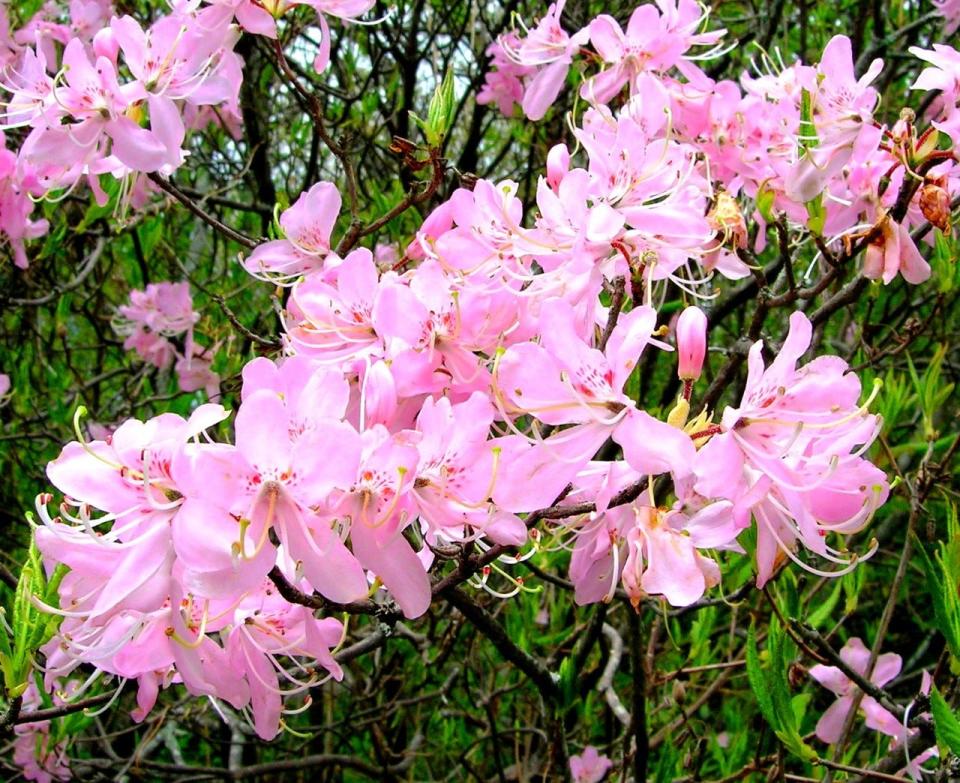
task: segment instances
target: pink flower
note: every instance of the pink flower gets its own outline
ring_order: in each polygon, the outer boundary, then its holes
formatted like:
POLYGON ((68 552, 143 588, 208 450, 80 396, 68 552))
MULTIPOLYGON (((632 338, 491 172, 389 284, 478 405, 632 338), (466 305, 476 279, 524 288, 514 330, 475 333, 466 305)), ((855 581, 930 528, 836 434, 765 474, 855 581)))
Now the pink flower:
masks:
POLYGON ((136 325, 124 342, 124 349, 133 350, 146 362, 153 365, 159 369, 165 369, 171 365, 176 355, 176 350, 170 341, 156 333, 152 332, 141 325, 136 325))
MULTIPOLYGON (((195 104, 216 104, 230 100, 234 92, 233 87, 224 77, 220 68, 221 62, 229 55, 237 34, 228 26, 212 27, 199 25, 196 19, 188 16, 171 15, 161 17, 145 31, 132 16, 114 17, 109 28, 115 43, 131 73, 147 93, 170 101, 185 100, 195 104)), ((169 118, 175 122, 179 115, 175 108, 169 118)))
POLYGON ((911 86, 911 89, 922 90, 938 90, 943 92, 948 100, 953 101, 960 97, 960 53, 954 47, 943 44, 933 44, 932 50, 928 50, 915 46, 909 48, 910 53, 932 65, 923 70, 911 86))
POLYGON ((431 599, 430 580, 418 555, 401 533, 406 526, 416 520, 413 492, 419 454, 406 436, 392 436, 379 424, 362 433, 362 454, 353 482, 337 503, 337 513, 348 516, 351 546, 355 557, 382 580, 407 617, 418 617, 428 610, 431 599))
MULTIPOLYGON (((531 69, 530 73, 525 74, 524 94, 521 102, 524 113, 529 119, 535 121, 541 119, 556 99, 564 84, 573 56, 588 39, 588 30, 582 30, 571 37, 561 26, 560 20, 566 0, 561 0, 549 6, 548 10, 533 29, 526 31, 527 35, 522 39, 514 33, 500 38, 498 42, 500 47, 517 66, 531 69)), ((517 77, 521 74, 514 69, 511 76, 517 77)))
POLYGON ((488 500, 499 474, 499 448, 496 441, 488 440, 495 410, 486 395, 476 392, 466 401, 452 406, 446 397, 438 401, 428 398, 421 409, 416 423, 423 436, 418 445, 420 457, 413 493, 421 516, 434 531, 455 539, 471 534, 471 529, 486 532, 496 543, 522 543, 526 538, 526 528, 517 517, 507 514, 495 514, 488 500))
POLYGON ((330 519, 318 516, 314 508, 325 508, 332 490, 351 486, 360 456, 360 438, 351 426, 341 421, 346 402, 345 383, 340 377, 320 371, 312 378, 314 384, 300 400, 288 400, 267 387, 245 396, 235 421, 236 446, 193 444, 182 450, 174 466, 186 498, 172 525, 174 548, 187 570, 185 584, 203 596, 218 597, 257 585, 275 563, 276 550, 270 540, 271 529, 290 554, 302 563, 303 572, 314 587, 335 601, 352 601, 366 594, 366 581, 356 562, 330 526, 330 519), (328 407, 318 406, 307 412, 313 394, 329 398, 328 407), (337 443, 337 459, 325 458, 326 444, 337 443), (206 530, 202 541, 197 541, 196 529, 206 530))
POLYGON ((23 153, 28 161, 39 165, 69 168, 77 164, 87 164, 107 156, 107 149, 124 166, 134 171, 155 172, 179 157, 179 148, 171 150, 164 141, 165 134, 159 125, 153 132, 142 127, 127 114, 145 97, 139 84, 120 85, 115 65, 104 57, 97 58, 96 63, 91 63, 80 41, 74 38, 67 45, 63 55, 63 64, 66 69, 62 87, 57 88, 57 102, 71 122, 36 126, 24 144, 23 153))
MULTIPOLYGON (((858 690, 857 686, 838 668, 818 664, 810 668, 809 673, 811 677, 835 694, 838 698, 821 717, 816 728, 816 735, 821 741, 832 744, 838 741, 858 690)), ((905 736, 905 730, 900 720, 868 695, 864 695, 859 705, 866 718, 866 726, 902 742, 905 736)), ((882 687, 898 676, 902 666, 901 657, 893 652, 879 655, 869 681, 877 686, 882 687)), ((839 655, 848 666, 862 676, 866 674, 870 652, 859 638, 854 637, 848 640, 839 655)))
POLYGON ((327 274, 311 274, 295 284, 290 302, 291 319, 288 323, 288 336, 299 353, 331 359, 355 360, 384 350, 382 339, 378 334, 373 318, 380 291, 379 276, 370 251, 364 248, 357 248, 327 274))
POLYGON ((271 282, 290 283, 309 271, 322 268, 324 260, 331 251, 330 237, 341 208, 341 197, 335 186, 328 182, 319 182, 299 197, 295 203, 281 214, 280 223, 286 238, 260 244, 244 262, 245 269, 253 275, 271 282))
POLYGON ((676 66, 690 82, 700 87, 709 86, 710 82, 701 70, 682 56, 694 45, 714 45, 726 33, 723 29, 701 33, 705 15, 699 5, 691 0, 659 0, 655 5, 651 3, 638 6, 632 13, 625 33, 613 17, 602 13, 589 24, 590 41, 604 62, 612 66, 584 83, 580 94, 591 103, 607 104, 628 83, 645 70, 664 72, 676 66))
POLYGON ((524 92, 524 79, 536 73, 536 67, 515 63, 507 53, 507 49, 515 51, 522 44, 517 32, 510 31, 487 47, 486 54, 492 58, 491 69, 486 72, 484 83, 476 97, 477 103, 482 104, 496 103, 498 108, 503 115, 508 117, 513 115, 515 105, 523 102, 524 92))
MULTIPOLYGON (((636 471, 653 475, 669 471, 681 476, 688 471, 694 452, 692 441, 681 431, 638 410, 622 390, 641 353, 651 338, 657 314, 649 307, 638 307, 621 317, 603 353, 587 345, 575 328, 576 318, 569 304, 561 300, 549 300, 542 305, 540 320, 541 343, 525 342, 510 347, 499 360, 495 376, 495 395, 502 415, 528 414, 549 425, 576 424, 586 438, 578 456, 566 455, 566 470, 574 470, 584 465, 608 436, 622 446, 626 460, 636 471)), ((574 432, 570 430, 562 433, 568 439, 574 432)), ((509 459, 503 469, 510 472, 509 459)), ((545 441, 539 448, 551 448, 545 441)))
POLYGON ((729 545, 730 531, 724 524, 724 507, 710 506, 692 517, 674 511, 668 512, 637 504, 609 509, 582 523, 574 532, 576 539, 570 566, 570 578, 575 586, 575 600, 578 605, 612 600, 619 580, 635 608, 648 595, 662 596, 673 606, 686 606, 699 599, 706 590, 719 582, 719 569, 714 561, 700 554, 698 549, 729 545))
POLYGON ((571 755, 569 762, 571 774, 575 783, 599 783, 606 775, 612 766, 611 760, 604 755, 599 754, 598 750, 593 746, 586 746, 580 755, 571 755))
POLYGON ((798 311, 791 316, 789 333, 780 351, 768 368, 763 366, 761 341, 749 349, 747 384, 739 408, 726 408, 717 431, 697 453, 694 469, 696 493, 708 498, 724 498, 733 502, 732 512, 739 526, 747 527, 751 512, 758 523, 758 584, 762 586, 772 574, 781 552, 809 570, 822 573, 798 560, 793 553, 797 540, 822 557, 843 566, 837 575, 856 565, 856 557, 850 559, 827 543, 829 533, 848 534, 862 529, 890 492, 884 473, 860 456, 879 433, 880 420, 859 403, 860 383, 842 359, 824 355, 799 368, 797 361, 809 346, 813 329, 807 317, 798 311))
POLYGON ((242 601, 235 614, 235 624, 227 639, 226 648, 232 670, 244 677, 249 685, 251 706, 256 732, 264 740, 272 740, 279 731, 284 699, 303 693, 327 678, 318 676, 317 668, 326 670, 329 676, 339 681, 344 674, 329 650, 339 644, 344 632, 342 623, 334 618, 317 619, 309 608, 288 604, 268 582, 261 591, 255 592, 242 601), (311 666, 311 674, 300 660, 289 670, 278 661, 280 656, 296 659, 305 659, 311 666))
POLYGON ((130 303, 119 307, 118 312, 129 321, 141 324, 155 333, 170 336, 178 335, 189 330, 200 316, 194 311, 189 286, 186 282, 174 283, 162 282, 149 284, 144 291, 135 290, 130 292, 130 303))
POLYGON ((194 392, 200 389, 204 389, 209 399, 217 399, 220 394, 220 376, 211 369, 216 347, 208 349, 191 340, 187 355, 179 357, 174 367, 177 376, 179 388, 185 392, 194 392))
MULTIPOLYGON (((810 94, 813 108, 813 129, 818 137, 816 146, 806 145, 806 152, 793 166, 786 179, 786 194, 795 201, 803 203, 813 200, 825 189, 826 183, 848 163, 858 144, 877 146, 881 134, 872 124, 873 110, 878 100, 878 92, 869 86, 883 68, 883 60, 875 59, 862 77, 856 77, 850 39, 838 34, 828 42, 816 69, 806 68, 801 71, 799 81, 803 88, 810 94)), ((798 133, 811 132, 798 126, 798 133)))
POLYGON ((276 20, 280 19, 290 8, 306 5, 315 9, 321 30, 321 44, 313 66, 317 72, 323 71, 328 63, 330 54, 330 29, 325 15, 327 14, 346 20, 353 19, 362 15, 374 5, 374 0, 262 0, 218 0, 220 5, 233 11, 240 26, 248 32, 272 38, 277 38, 276 20))
MULTIPOLYGON (((56 742, 50 735, 51 723, 48 721, 36 723, 21 723, 14 727, 15 737, 13 755, 13 761, 22 768, 24 779, 43 783, 52 783, 56 781, 66 781, 72 778, 65 741, 56 742)), ((23 695, 22 709, 25 714, 44 707, 36 684, 32 679, 23 695)), ((54 695, 53 702, 58 705, 64 703, 63 699, 54 695)))
POLYGON ((944 26, 943 31, 944 35, 952 35, 960 26, 960 0, 933 0, 933 4, 944 19, 944 26))
POLYGON ((921 255, 914 242, 907 227, 902 223, 897 223, 885 213, 880 220, 880 235, 868 245, 864 255, 863 275, 870 279, 881 279, 884 284, 889 284, 899 272, 905 281, 912 284, 919 284, 930 278, 931 267, 921 255))
POLYGON ((188 355, 179 359, 177 372, 187 378, 194 356, 198 356, 197 375, 185 383, 194 387, 183 391, 192 391, 205 386, 212 388, 214 382, 207 362, 207 371, 202 371, 204 351, 194 346, 192 338, 192 328, 200 316, 194 311, 188 283, 151 283, 142 291, 137 290, 131 291, 129 304, 118 306, 118 317, 114 322, 114 327, 119 333, 127 336, 123 347, 128 350, 135 350, 143 360, 161 369, 169 367, 177 356, 176 349, 167 338, 187 333, 186 343, 188 355))
POLYGON ((28 185, 33 175, 32 168, 28 166, 19 166, 16 155, 5 147, 5 140, 1 132, 0 139, 4 146, 0 151, 0 229, 13 252, 14 264, 21 269, 27 269, 28 263, 25 246, 25 240, 40 237, 48 231, 49 225, 46 219, 34 220, 30 217, 35 208, 28 185))

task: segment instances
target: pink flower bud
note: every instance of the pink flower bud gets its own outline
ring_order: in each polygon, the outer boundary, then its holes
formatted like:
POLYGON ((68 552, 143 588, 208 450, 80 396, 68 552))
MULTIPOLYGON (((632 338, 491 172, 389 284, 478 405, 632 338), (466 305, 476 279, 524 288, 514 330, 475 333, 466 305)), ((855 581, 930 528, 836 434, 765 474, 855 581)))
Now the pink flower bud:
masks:
POLYGON ((560 183, 569 171, 570 157, 568 148, 563 144, 558 144, 551 148, 547 157, 547 181, 549 186, 555 190, 559 187, 560 183))
POLYGON ((107 27, 100 30, 95 34, 92 43, 93 50, 97 57, 105 57, 116 66, 119 49, 119 44, 111 28, 107 27))
POLYGON ((678 374, 680 379, 686 381, 696 380, 700 376, 706 351, 707 317, 697 306, 689 306, 679 316, 676 327, 676 333, 678 356, 678 374))
POLYGON ((385 362, 379 361, 370 367, 363 380, 364 418, 364 425, 368 428, 376 424, 390 425, 397 410, 397 396, 395 382, 392 374, 385 362))

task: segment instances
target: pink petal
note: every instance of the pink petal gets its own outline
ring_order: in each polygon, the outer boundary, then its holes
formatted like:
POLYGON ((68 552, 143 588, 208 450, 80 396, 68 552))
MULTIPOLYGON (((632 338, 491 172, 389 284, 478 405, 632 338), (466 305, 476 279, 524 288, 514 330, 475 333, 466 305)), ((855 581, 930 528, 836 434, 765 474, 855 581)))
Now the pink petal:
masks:
POLYGON ((411 618, 418 617, 426 612, 431 602, 431 590, 429 578, 417 555, 403 536, 398 534, 385 534, 383 529, 374 529, 355 519, 351 529, 351 543, 354 553, 363 565, 379 577, 387 587, 406 617, 411 618))
POLYGON ((688 475, 692 470, 696 454, 693 442, 687 434, 673 426, 655 419, 645 412, 632 409, 613 432, 613 439, 623 447, 624 457, 633 469, 642 474, 653 475, 670 472, 679 478, 688 475))
POLYGON ((521 106, 527 118, 533 121, 539 121, 556 100, 565 82, 570 65, 569 61, 564 58, 547 65, 540 70, 531 82, 527 85, 521 106))
POLYGON ((168 149, 156 134, 139 126, 132 120, 124 116, 109 122, 106 126, 106 131, 113 141, 112 152, 124 165, 135 171, 148 172, 157 172, 167 161, 168 149))
POLYGON ((289 433, 289 414, 283 401, 276 393, 265 390, 256 393, 244 400, 237 414, 235 424, 237 448, 247 459, 254 468, 261 473, 269 471, 287 471, 291 466, 291 443, 289 433))
POLYGON ((824 713, 818 722, 816 728, 816 736, 825 743, 832 744, 838 741, 842 733, 844 723, 852 705, 852 697, 845 696, 835 701, 824 713))

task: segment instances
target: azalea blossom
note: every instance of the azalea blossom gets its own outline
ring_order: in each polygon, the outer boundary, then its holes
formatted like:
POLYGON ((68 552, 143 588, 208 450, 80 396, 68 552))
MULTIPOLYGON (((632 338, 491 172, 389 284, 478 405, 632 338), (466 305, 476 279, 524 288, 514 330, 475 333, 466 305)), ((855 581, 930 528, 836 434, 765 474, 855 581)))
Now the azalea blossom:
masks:
POLYGON ((604 755, 600 754, 594 746, 586 746, 581 754, 575 754, 570 756, 570 771, 575 783, 600 783, 612 766, 611 760, 604 755))
POLYGON ((304 273, 316 268, 322 268, 324 259, 331 251, 330 237, 341 207, 341 197, 335 186, 327 182, 319 182, 306 192, 288 209, 281 214, 280 223, 286 238, 260 244, 244 262, 245 268, 253 274, 281 282, 291 282, 304 273))
MULTIPOLYGON (((857 687, 839 668, 817 664, 809 669, 810 676, 835 694, 838 698, 821 717, 816 728, 816 735, 822 742, 833 743, 838 741, 858 691, 857 687)), ((859 709, 865 714, 866 726, 903 742, 906 729, 896 717, 869 695, 862 695, 859 709)), ((870 651, 858 637, 851 637, 839 653, 845 664, 862 676, 865 676, 870 657, 870 651)), ((870 678, 871 683, 881 688, 899 675, 902 665, 901 657, 895 653, 886 653, 878 656, 870 678)))
MULTIPOLYGON (((46 690, 135 687, 132 720, 146 721, 166 689, 181 688, 272 741, 326 680, 350 679, 336 652, 369 627, 340 618, 359 612, 415 638, 397 619, 443 619, 434 602, 453 582, 506 600, 527 587, 511 568, 545 549, 568 551, 573 602, 691 607, 721 585, 721 568, 755 542, 756 582, 761 588, 790 563, 824 577, 845 574, 878 549, 866 534, 855 553, 846 546, 890 495, 889 479, 868 454, 882 423, 869 409, 874 395, 840 355, 810 355, 815 325, 793 302, 812 309, 855 274, 893 286, 920 285, 932 275, 922 234, 927 222, 949 235, 960 169, 945 136, 957 138, 958 54, 949 46, 911 50, 926 64, 912 88, 940 92, 927 117, 883 125, 876 60, 858 75, 849 38, 832 36, 815 65, 760 52, 754 71, 715 80, 699 63, 722 53, 724 33, 695 0, 656 0, 617 20, 605 13, 579 22, 559 0, 528 26, 518 23, 486 48, 492 63, 476 102, 537 123, 569 92, 575 111, 531 135, 545 166, 526 177, 466 176, 452 187, 439 150, 396 139, 412 172, 402 218, 389 203, 359 204, 378 183, 338 181, 350 138, 313 151, 309 185, 299 194, 299 123, 283 138, 279 206, 234 202, 201 177, 177 176, 205 195, 192 206, 212 229, 263 218, 260 235, 241 240, 234 272, 276 305, 278 341, 222 338, 217 321, 202 321, 188 282, 146 282, 115 310, 112 327, 161 383, 177 383, 188 412, 83 429, 46 468, 53 489, 37 497, 35 541, 48 571, 67 565, 54 605, 36 605, 61 619, 34 672, 46 690), (723 374, 706 364, 709 335, 756 333, 739 391, 737 345, 723 374), (750 293, 753 281, 736 284, 735 298, 713 302, 735 280, 754 278, 765 298, 755 324, 734 326, 724 303, 750 293), (703 373, 712 381, 707 410, 690 410, 703 373), (236 409, 199 403, 201 392, 236 409)), ((66 14, 48 8, 14 33, 0 23, 4 123, 23 143, 0 152, 0 230, 14 264, 26 269, 30 241, 50 229, 34 201, 93 197, 137 230, 167 203, 157 185, 204 149, 196 132, 227 140, 228 162, 239 173, 257 150, 239 132, 258 107, 240 106, 241 86, 260 66, 234 50, 243 33, 273 38, 265 52, 297 72, 305 50, 323 72, 336 36, 374 7, 370 0, 177 0, 146 25, 99 2, 78 2, 66 14)), ((16 759, 39 780, 68 774, 64 746, 38 725, 18 731, 16 759)), ((832 667, 814 666, 810 675, 838 696, 816 727, 822 741, 836 742, 855 695, 854 685, 832 667)), ((613 763, 590 745, 569 761, 577 781, 602 781, 613 763)), ((864 698, 867 725, 903 742, 908 736, 888 710, 864 698)), ((879 657, 873 681, 882 687, 900 672, 899 656, 879 657)), ((851 667, 865 672, 865 647, 853 638, 840 654, 851 667)), ((190 235, 190 256, 178 259, 192 278, 207 234, 190 235)), ((344 88, 338 67, 316 98, 320 110, 344 88)), ((284 105, 308 98, 282 68, 284 105)), ((475 159, 496 166, 483 138, 475 159)), ((9 397, 10 378, 0 374, 0 401, 9 397)), ((327 133, 310 103, 317 141, 327 133)), ((355 57, 346 35, 343 64, 355 57)))
POLYGON ((862 529, 890 492, 884 474, 862 456, 879 432, 880 420, 860 404, 860 381, 838 357, 822 356, 799 368, 797 362, 810 345, 812 325, 800 311, 791 316, 788 336, 776 358, 768 367, 764 367, 761 342, 752 345, 748 359, 749 372, 741 405, 724 409, 720 423, 702 431, 711 438, 698 452, 694 468, 696 492, 705 497, 724 498, 732 502, 731 512, 739 525, 745 528, 752 513, 757 525, 758 585, 765 584, 782 554, 797 560, 793 552, 798 541, 816 554, 847 569, 857 560, 826 543, 829 533, 848 534, 862 529))

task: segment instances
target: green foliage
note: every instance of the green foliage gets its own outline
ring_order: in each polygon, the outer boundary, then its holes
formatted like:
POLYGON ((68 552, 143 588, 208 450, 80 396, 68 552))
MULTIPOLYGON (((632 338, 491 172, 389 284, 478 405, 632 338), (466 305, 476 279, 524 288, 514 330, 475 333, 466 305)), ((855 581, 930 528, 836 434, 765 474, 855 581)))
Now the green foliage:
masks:
POLYGON ((918 372, 911 358, 907 355, 907 362, 911 378, 913 382, 924 423, 924 438, 930 442, 939 438, 939 433, 935 426, 935 421, 947 400, 951 398, 954 388, 954 383, 946 383, 942 381, 943 362, 947 354, 948 346, 940 345, 935 350, 922 377, 918 372))
MULTIPOLYGON (((82 188, 42 207, 51 232, 30 244, 31 270, 0 269, 6 297, 41 297, 75 279, 99 236, 109 237, 106 251, 84 283, 37 307, 3 307, 0 371, 11 374, 14 392, 0 412, 0 496, 7 564, 17 572, 27 543, 21 512, 48 483, 43 467, 73 435, 70 416, 82 403, 103 426, 169 411, 186 415, 206 397, 178 391, 173 374, 135 361, 109 323, 132 289, 163 280, 189 280, 201 318, 195 334, 204 345, 221 344, 215 368, 223 377, 221 403, 233 406, 243 364, 256 355, 280 356, 238 333, 213 296, 222 297, 245 328, 273 337, 290 293, 251 280, 237 261, 239 249, 177 205, 119 214, 117 183, 104 176, 108 202, 99 207, 82 188)), ((395 132, 440 149, 450 166, 437 198, 412 208, 360 242, 371 251, 382 245, 402 253, 427 214, 469 174, 517 182, 518 196, 531 207, 547 151, 560 140, 574 147, 563 121, 569 108, 582 117, 584 102, 558 103, 543 122, 507 121, 463 94, 466 84, 478 85, 488 62, 482 53, 501 23, 498 4, 400 1, 392 17, 373 27, 334 25, 335 39, 345 41, 325 75, 303 74, 323 103, 333 138, 343 140, 357 169, 360 221, 374 221, 422 184, 426 170, 411 170, 388 149, 395 132), (418 36, 406 37, 416 7, 422 22, 418 36)), ((458 614, 439 601, 426 619, 405 622, 382 651, 350 661, 344 681, 312 688, 313 704, 286 720, 294 732, 266 745, 243 738, 244 764, 333 753, 392 762, 420 737, 401 778, 415 780, 498 779, 499 763, 518 779, 541 779, 548 752, 540 719, 542 695, 458 614)), ((649 735, 664 737, 650 753, 649 780, 766 780, 773 772, 809 774, 818 740, 803 741, 833 697, 801 672, 811 659, 793 644, 759 591, 737 589, 753 579, 758 530, 753 523, 737 539, 748 553, 705 553, 719 561, 723 580, 703 606, 683 608, 646 604, 641 607, 650 670, 646 698, 649 735), (770 754, 770 734, 757 729, 762 718, 783 745, 770 754)), ((939 460, 957 433, 959 240, 935 231, 929 257, 936 277, 922 287, 874 285, 816 329, 813 353, 835 353, 856 366, 867 390, 874 377, 884 382, 872 409, 883 415, 886 447, 870 453, 891 478, 899 471, 911 482, 928 450, 939 460)), ((190 156, 174 177, 181 189, 211 197, 203 205, 221 221, 258 238, 283 236, 276 216, 318 178, 343 183, 341 164, 316 140, 316 126, 281 80, 265 46, 255 45, 244 54, 245 91, 240 104, 261 124, 246 123, 239 141, 222 127, 191 134, 190 156), (256 151, 267 150, 268 166, 253 167, 256 151)), ((515 563, 504 570, 526 577, 525 590, 506 601, 473 591, 521 650, 542 660, 559 678, 566 737, 572 752, 592 743, 620 765, 629 739, 595 685, 608 660, 609 644, 602 635, 581 661, 575 654, 597 607, 575 607, 564 582, 574 541, 559 523, 531 564, 558 577, 555 584, 515 563)), ((960 547, 955 506, 936 497, 925 502, 918 544, 883 651, 900 652, 912 673, 936 667, 942 631, 952 660, 937 679, 943 693, 955 693, 960 647, 960 547)), ((839 647, 844 637, 872 638, 904 540, 906 485, 850 543, 854 549, 876 535, 881 547, 872 560, 837 580, 803 577, 791 563, 767 585, 784 617, 800 617, 839 647)), ((854 10, 827 3, 785 5, 762 56, 742 45, 703 67, 727 79, 756 59, 764 71, 780 71, 775 52, 813 59, 833 33, 850 33, 857 57, 870 49, 875 25, 912 25, 928 12, 921 4, 897 2, 882 17, 853 23, 854 10)), ((114 708, 100 717, 121 753, 153 738, 167 715, 180 726, 175 743, 152 743, 150 762, 226 765, 230 734, 208 701, 182 702, 183 686, 164 688, 158 709, 144 725, 129 725, 134 690, 128 685, 114 708)), ((0 632, 0 661, 9 696, 23 689, 31 674, 28 661, 59 621, 39 611, 29 596, 56 606, 55 591, 31 549, 6 615, 11 633, 0 632)), ((647 349, 624 391, 650 411, 669 410, 677 398, 674 354, 647 349)), ((756 302, 749 300, 712 326, 707 370, 691 401, 694 416, 733 346, 749 335, 756 302)), ((884 48, 888 68, 875 84, 894 122, 913 78, 905 51, 905 38, 884 48)), ((821 295, 773 310, 758 328, 769 355, 781 344, 788 312, 799 306, 811 312, 859 273, 860 256, 821 295)), ((736 37, 763 40, 770 7, 735 2, 714 4, 715 21, 736 37)), ((842 760, 869 768, 889 753, 888 743, 857 722, 842 760)), ((756 264, 769 269, 777 259, 775 189, 761 186, 755 205, 769 228, 756 264)), ((791 243, 798 290, 810 287, 825 264, 809 236, 791 243)), ((601 11, 626 21, 636 3, 567 4, 563 24, 570 29, 601 11)), ((957 717, 935 691, 933 713, 942 745, 955 750, 957 717)), ((629 710, 633 691, 631 651, 626 650, 612 687, 629 710)), ((708 406, 718 422, 726 403, 736 404, 743 387, 743 367, 708 406)), ((49 726, 54 742, 75 734, 94 722, 81 711, 49 726)), ((803 95, 801 156, 816 147, 810 93, 803 95)), ((131 0, 121 9, 145 21, 168 6, 158 0, 131 0)), ((336 768, 300 777, 325 783, 366 779, 360 772, 336 768)), ((286 14, 281 36, 315 23, 314 11, 304 8, 286 14)), ((663 326, 688 300, 671 287, 658 308, 663 326)), ((814 229, 829 240, 823 198, 806 205, 814 229)), ((748 281, 716 281, 717 300, 700 304, 710 312, 748 281)), ((608 609, 607 622, 623 630, 629 608, 619 597, 608 609)), ((901 704, 915 696, 915 678, 890 686, 901 704)), ((531 25, 547 3, 520 3, 516 12, 531 25)), ((378 620, 352 617, 350 635, 361 639, 378 620)), ((41 0, 10 3, 12 17, 29 17, 41 0)), ((956 468, 947 464, 939 491, 955 492, 956 468)), ((927 47, 934 23, 911 33, 911 42, 927 47)), ((70 750, 80 756, 96 755, 95 743, 84 741, 70 750)), ((783 274, 766 282, 775 297, 786 291, 783 274)), ((334 238, 353 220, 346 202, 334 238)), ((760 228, 747 213, 752 249, 760 228)), ((656 502, 668 508, 676 499, 664 491, 656 502)), ((145 766, 138 774, 159 777, 158 769, 145 766)))
POLYGON ((796 647, 783 630, 778 621, 774 620, 769 625, 766 649, 762 658, 758 651, 755 625, 751 625, 748 635, 746 650, 746 665, 749 682, 763 716, 778 738, 791 753, 808 761, 815 759, 817 754, 803 740, 798 727, 806 706, 806 700, 791 696, 788 681, 788 670, 797 653, 796 647))
POLYGON ((946 640, 951 656, 951 664, 955 671, 960 671, 960 525, 958 521, 957 506, 951 502, 947 507, 947 540, 939 542, 935 555, 932 559, 918 539, 915 544, 920 555, 926 577, 926 586, 933 603, 936 625, 946 640))
POLYGON ((422 119, 414 113, 410 112, 411 117, 423 132, 428 145, 432 148, 439 149, 451 128, 455 114, 456 106, 456 97, 454 91, 454 83, 452 71, 448 70, 443 80, 436 88, 429 104, 426 121, 422 119))
POLYGON ((957 290, 960 285, 960 263, 958 263, 958 241, 952 236, 945 235, 938 229, 934 229, 934 250, 931 256, 931 264, 938 291, 944 294, 949 294, 957 290))
POLYGON ((44 604, 57 608, 59 601, 57 590, 68 569, 63 565, 58 565, 48 581, 37 546, 31 541, 26 562, 22 566, 10 613, 4 612, 4 616, 9 618, 0 629, 0 666, 7 695, 11 698, 22 695, 28 686, 34 658, 39 647, 48 641, 57 629, 60 619, 59 615, 45 612, 34 603, 35 598, 44 604))
POLYGON ((942 750, 948 750, 955 755, 960 755, 960 721, 938 690, 934 686, 931 690, 930 696, 931 710, 933 715, 934 725, 938 743, 942 750))
POLYGON ((900 372, 896 372, 890 369, 884 378, 882 390, 877 401, 877 411, 882 417, 887 428, 892 429, 899 425, 906 414, 910 414, 916 407, 917 394, 912 385, 909 376, 900 372))

